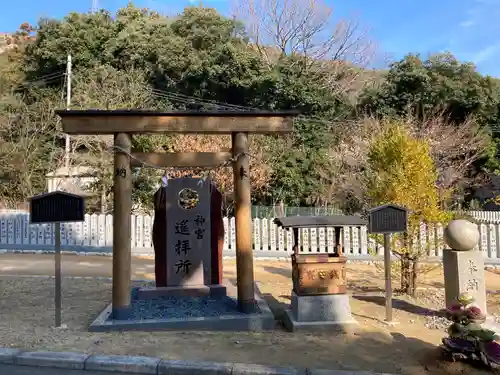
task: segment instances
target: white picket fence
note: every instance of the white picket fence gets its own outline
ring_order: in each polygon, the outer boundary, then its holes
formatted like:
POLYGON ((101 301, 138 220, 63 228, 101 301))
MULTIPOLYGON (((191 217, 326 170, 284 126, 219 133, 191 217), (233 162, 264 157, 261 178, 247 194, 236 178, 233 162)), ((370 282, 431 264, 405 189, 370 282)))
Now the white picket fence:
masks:
MULTIPOLYGON (((0 212, 0 250, 15 251, 53 251, 55 236, 52 224, 29 224, 29 215, 25 212, 0 212)), ((64 251, 91 253, 111 253, 113 232, 113 215, 85 215, 85 222, 61 224, 61 242, 64 251)), ((283 230, 273 223, 273 219, 253 219, 253 246, 256 257, 286 257, 292 252, 293 240, 291 231, 283 230)), ((345 226, 342 232, 342 241, 346 254, 350 257, 360 259, 370 258, 374 255, 383 255, 383 249, 372 237, 368 236, 366 227, 353 227, 345 226)), ((131 244, 133 255, 153 255, 152 234, 153 216, 132 215, 131 218, 132 232, 131 244)), ((320 228, 316 229, 301 229, 299 241, 301 253, 322 253, 334 251, 334 230, 330 228, 320 228)), ((478 215, 469 212, 478 219, 481 238, 478 248, 484 253, 487 262, 492 263, 500 262, 500 223, 490 222, 478 215)), ((427 250, 429 257, 441 257, 443 249, 443 227, 439 225, 433 227, 422 224, 418 241, 422 248, 427 250)), ((224 254, 230 256, 235 254, 235 218, 224 218, 225 235, 224 254)))
POLYGON ((478 221, 482 222, 491 223, 500 223, 500 211, 469 211, 464 213, 468 214, 478 221))

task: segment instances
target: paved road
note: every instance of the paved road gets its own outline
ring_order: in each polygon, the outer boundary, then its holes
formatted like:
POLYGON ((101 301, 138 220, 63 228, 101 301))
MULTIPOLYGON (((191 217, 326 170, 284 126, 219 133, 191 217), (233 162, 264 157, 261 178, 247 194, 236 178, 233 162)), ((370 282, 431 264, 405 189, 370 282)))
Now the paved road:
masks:
MULTIPOLYGON (((0 365, 0 375, 108 375, 116 372, 100 372, 77 370, 69 370, 49 368, 37 367, 26 366, 22 366, 0 365)), ((133 373, 128 375, 134 375, 133 373)))
MULTIPOLYGON (((50 276, 54 276, 54 255, 50 254, 21 254, 5 253, 0 255, 0 275, 29 275, 50 276)), ((102 256, 90 256, 62 255, 62 270, 63 276, 92 277, 112 277, 112 257, 102 256)), ((150 259, 133 258, 132 265, 132 274, 135 279, 154 279, 154 261, 150 259)))
MULTIPOLYGON (((0 255, 0 276, 54 276, 54 254, 33 254, 11 253, 4 253, 0 255)), ((62 273, 63 277, 101 277, 112 278, 112 257, 105 256, 89 255, 85 256, 73 255, 62 255, 62 273)), ((137 258, 132 257, 132 279, 137 280, 154 280, 154 259, 137 258)), ((292 277, 289 268, 289 262, 281 262, 260 260, 254 264, 256 278, 271 274, 267 267, 272 267, 273 269, 282 268, 284 273, 284 278, 292 277)), ((234 277, 236 274, 236 264, 234 259, 224 259, 224 272, 226 277, 234 277)))

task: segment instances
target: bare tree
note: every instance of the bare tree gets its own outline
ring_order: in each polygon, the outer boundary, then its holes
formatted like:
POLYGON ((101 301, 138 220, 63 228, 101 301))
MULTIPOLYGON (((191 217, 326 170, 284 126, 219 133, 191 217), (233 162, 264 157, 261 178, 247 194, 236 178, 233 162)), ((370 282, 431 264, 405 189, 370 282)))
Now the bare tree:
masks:
MULTIPOLYGON (((413 126, 414 134, 429 141, 432 155, 439 173, 439 187, 443 189, 448 189, 461 183, 471 183, 468 177, 468 172, 472 166, 479 158, 483 156, 489 144, 490 137, 484 128, 479 127, 472 117, 459 124, 450 123, 443 114, 437 114, 429 118, 417 126, 413 126)), ((407 122, 415 123, 411 117, 407 122)))
MULTIPOLYGON (((344 212, 351 213, 359 212, 367 206, 366 197, 366 177, 365 172, 367 164, 367 152, 371 139, 367 130, 368 126, 365 120, 340 123, 336 123, 332 128, 334 133, 333 139, 335 140, 330 146, 328 151, 330 167, 320 171, 325 186, 325 191, 329 192, 325 198, 330 202, 337 204, 344 212)), ((375 127, 370 131, 376 133, 379 129, 375 127)))
MULTIPOLYGON (((73 108, 92 109, 128 109, 132 108, 147 109, 158 109, 159 103, 156 99, 144 73, 135 69, 119 70, 107 65, 100 65, 92 68, 76 72, 73 84, 74 89, 72 99, 73 108)), ((97 181, 91 188, 98 202, 94 202, 96 206, 100 205, 101 212, 106 212, 112 209, 112 198, 111 194, 113 183, 112 167, 113 163, 113 136, 91 136, 84 135, 72 137, 72 155, 71 162, 72 166, 83 165, 94 169, 97 181)), ((148 169, 139 170, 140 177, 159 179, 160 171, 148 169)), ((165 137, 158 136, 154 138, 159 148, 166 143, 165 137)), ((133 197, 143 196, 136 189, 133 197)), ((144 202, 140 202, 133 209, 140 209, 144 202)))
MULTIPOLYGON (((250 178, 253 193, 257 193, 263 190, 268 183, 271 173, 271 169, 266 162, 265 157, 267 148, 266 141, 263 136, 252 136, 250 139, 249 149, 250 161, 250 178)), ((181 135, 176 138, 175 147, 171 150, 174 152, 217 152, 231 149, 231 136, 195 135, 181 135)), ((233 177, 232 164, 228 163, 223 167, 202 171, 194 169, 178 169, 172 168, 167 171, 169 178, 180 177, 184 175, 201 175, 211 178, 222 192, 228 197, 232 197, 233 185, 233 177)))
POLYGON ((2 166, 0 190, 0 200, 9 207, 16 207, 19 203, 23 203, 30 197, 46 190, 46 173, 60 167, 61 155, 57 146, 57 140, 60 135, 58 130, 58 120, 54 113, 56 106, 50 99, 44 99, 32 105, 25 105, 20 98, 12 100, 9 105, 3 107, 0 116, 0 162, 2 166))
MULTIPOLYGON (((489 144, 489 137, 487 133, 476 125, 472 118, 458 124, 449 122, 442 113, 436 113, 427 117, 426 121, 419 121, 412 117, 406 119, 405 124, 413 135, 426 139, 431 147, 431 153, 439 174, 438 178, 439 188, 444 190, 471 182, 468 176, 472 164, 483 155, 489 144)), ((358 121, 348 122, 333 126, 336 142, 331 145, 329 151, 331 167, 327 170, 322 171, 322 176, 328 187, 329 195, 328 199, 347 206, 342 208, 347 210, 360 211, 368 207, 370 203, 366 199, 366 178, 367 154, 370 143, 383 130, 384 122, 371 118, 365 118, 358 121)))
POLYGON ((270 66, 282 57, 291 55, 302 56, 306 67, 310 69, 319 69, 323 72, 328 72, 325 76, 325 83, 335 89, 348 88, 355 82, 359 83, 361 71, 359 67, 366 67, 375 56, 375 44, 368 38, 366 30, 356 20, 334 20, 332 7, 324 0, 247 0, 235 2, 234 15, 245 23, 252 43, 258 50, 270 66))
POLYGON ((342 20, 333 23, 333 8, 321 0, 247 0, 237 2, 235 9, 235 15, 245 22, 252 41, 262 52, 264 56, 271 57, 272 50, 267 47, 276 48, 282 55, 299 54, 307 56, 313 59, 325 59, 339 61, 349 61, 356 64, 364 64, 368 59, 367 53, 372 47, 372 43, 368 42, 365 32, 358 22, 342 20))

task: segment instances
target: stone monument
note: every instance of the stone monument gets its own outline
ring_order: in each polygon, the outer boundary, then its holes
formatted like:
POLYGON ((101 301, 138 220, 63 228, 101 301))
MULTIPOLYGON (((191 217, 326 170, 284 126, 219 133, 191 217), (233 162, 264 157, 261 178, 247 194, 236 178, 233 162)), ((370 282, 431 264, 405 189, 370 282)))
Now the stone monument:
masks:
POLYGON ((445 249, 443 252, 443 261, 445 288, 445 293, 446 307, 448 308, 455 304, 459 295, 466 294, 473 297, 477 306, 485 314, 487 313, 486 304, 486 293, 484 275, 484 261, 482 252, 474 249, 479 240, 479 232, 476 224, 466 220, 461 219, 451 221, 445 229, 444 234, 445 243, 452 249, 445 249))
POLYGON ((155 219, 153 225, 153 241, 155 249, 155 265, 156 287, 154 291, 143 288, 139 291, 143 298, 145 293, 156 295, 206 295, 226 295, 225 287, 221 286, 222 276, 222 250, 224 238, 224 231, 221 212, 222 196, 212 182, 198 178, 184 177, 176 179, 169 180, 167 185, 160 188, 155 194, 155 219))
POLYGON ((201 179, 187 177, 170 180, 166 192, 166 215, 167 219, 166 230, 168 234, 166 243, 167 247, 166 258, 167 262, 166 277, 166 286, 198 286, 211 284, 211 254, 210 250, 211 240, 210 225, 210 186, 208 182, 201 179))

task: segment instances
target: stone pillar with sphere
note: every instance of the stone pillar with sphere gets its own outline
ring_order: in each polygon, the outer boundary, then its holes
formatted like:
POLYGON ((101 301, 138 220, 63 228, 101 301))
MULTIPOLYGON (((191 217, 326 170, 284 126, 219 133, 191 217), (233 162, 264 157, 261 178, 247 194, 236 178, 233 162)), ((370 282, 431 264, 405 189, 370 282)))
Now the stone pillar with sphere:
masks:
POLYGON ((467 220, 461 219, 450 221, 444 232, 444 239, 446 243, 450 248, 443 251, 443 261, 445 288, 446 307, 450 308, 455 305, 459 295, 466 294, 473 298, 476 306, 480 308, 483 313, 487 314, 486 305, 486 295, 485 282, 484 261, 482 252, 478 250, 474 249, 478 243, 480 237, 477 225, 467 220))

